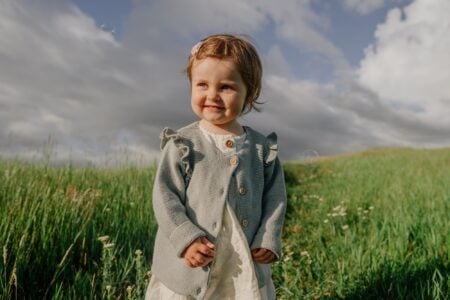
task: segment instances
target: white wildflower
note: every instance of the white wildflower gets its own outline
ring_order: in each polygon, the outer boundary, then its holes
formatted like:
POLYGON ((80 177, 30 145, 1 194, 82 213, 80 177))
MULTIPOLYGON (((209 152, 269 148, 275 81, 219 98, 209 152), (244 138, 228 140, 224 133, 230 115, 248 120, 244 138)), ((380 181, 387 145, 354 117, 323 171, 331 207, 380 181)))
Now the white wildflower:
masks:
POLYGON ((103 243, 107 243, 109 240, 109 236, 107 235, 103 236, 98 237, 98 240, 102 242, 103 243))
POLYGON ((133 288, 132 286, 128 286, 126 290, 127 290, 128 295, 131 296, 131 295, 133 288))
POLYGON ((113 248, 115 244, 113 243, 107 243, 109 244, 104 244, 103 248, 107 249, 112 248, 113 248))

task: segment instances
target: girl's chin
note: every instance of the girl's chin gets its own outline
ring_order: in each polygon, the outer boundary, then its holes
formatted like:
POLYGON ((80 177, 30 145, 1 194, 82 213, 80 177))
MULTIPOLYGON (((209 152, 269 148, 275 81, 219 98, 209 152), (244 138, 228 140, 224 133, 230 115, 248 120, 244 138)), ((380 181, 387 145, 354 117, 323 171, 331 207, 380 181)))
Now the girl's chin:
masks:
POLYGON ((218 128, 227 130, 231 128, 235 127, 236 123, 235 125, 234 120, 230 121, 226 120, 210 120, 212 119, 203 118, 200 122, 207 128, 213 129, 215 128, 217 129, 218 128))

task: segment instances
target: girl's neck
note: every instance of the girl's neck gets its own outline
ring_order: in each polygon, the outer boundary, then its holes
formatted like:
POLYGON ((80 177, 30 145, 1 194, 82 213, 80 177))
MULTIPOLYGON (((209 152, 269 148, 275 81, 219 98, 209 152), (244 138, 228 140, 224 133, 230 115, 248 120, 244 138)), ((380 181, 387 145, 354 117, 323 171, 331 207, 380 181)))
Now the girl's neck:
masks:
POLYGON ((237 136, 241 135, 245 132, 244 131, 243 127, 236 121, 230 124, 223 125, 219 125, 213 124, 203 119, 199 122, 200 126, 210 132, 216 134, 225 135, 229 135, 229 134, 237 136))

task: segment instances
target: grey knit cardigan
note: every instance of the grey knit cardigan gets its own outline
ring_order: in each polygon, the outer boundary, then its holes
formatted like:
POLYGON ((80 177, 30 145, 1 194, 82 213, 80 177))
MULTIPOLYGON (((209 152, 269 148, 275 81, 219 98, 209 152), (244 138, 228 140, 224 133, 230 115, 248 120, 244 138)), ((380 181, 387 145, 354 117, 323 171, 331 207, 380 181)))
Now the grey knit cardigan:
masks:
MULTIPOLYGON (((222 218, 226 200, 231 205, 242 228, 251 249, 266 248, 274 252, 279 258, 281 254, 281 236, 286 207, 286 195, 283 171, 277 155, 278 150, 275 132, 266 137, 249 127, 244 127, 246 134, 244 145, 235 155, 227 156, 204 137, 199 128, 199 122, 195 122, 176 132, 166 127, 161 134, 161 146, 162 152, 153 187, 153 208, 159 226, 156 236, 152 267, 152 273, 170 289, 180 294, 192 296, 197 299, 203 299, 209 280, 210 266, 195 268, 188 267, 181 255, 186 247, 198 237, 205 236, 214 244, 222 225, 222 218)), ((260 288, 265 283, 265 275, 259 264, 254 264, 260 288)))

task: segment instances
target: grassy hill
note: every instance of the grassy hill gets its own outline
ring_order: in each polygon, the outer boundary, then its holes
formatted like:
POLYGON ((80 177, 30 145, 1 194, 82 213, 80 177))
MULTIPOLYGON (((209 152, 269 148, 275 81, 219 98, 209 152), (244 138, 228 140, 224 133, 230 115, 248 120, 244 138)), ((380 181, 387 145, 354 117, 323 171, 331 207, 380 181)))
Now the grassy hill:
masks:
MULTIPOLYGON (((279 299, 448 299, 450 292, 450 149, 425 150, 403 149, 375 149, 359 153, 323 159, 307 163, 284 164, 288 193, 288 213, 283 237, 284 256, 273 267, 279 299)), ((156 226, 151 208, 151 184, 155 168, 126 168, 115 170, 103 170, 91 168, 59 167, 0 160, 0 245, 4 251, 0 264, 0 298, 94 299, 141 299, 146 286, 156 226)))

